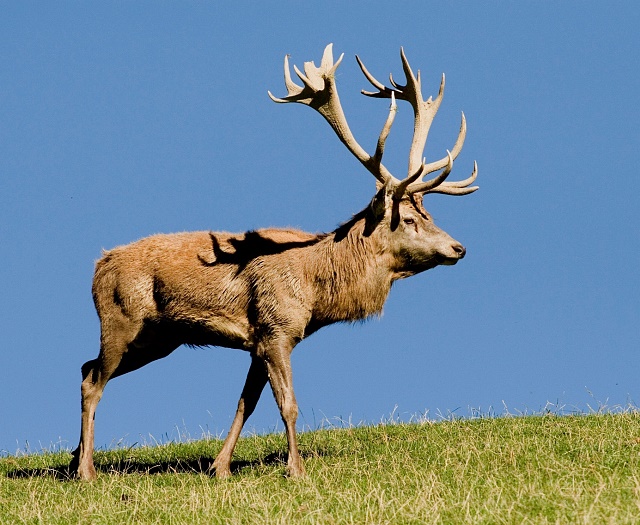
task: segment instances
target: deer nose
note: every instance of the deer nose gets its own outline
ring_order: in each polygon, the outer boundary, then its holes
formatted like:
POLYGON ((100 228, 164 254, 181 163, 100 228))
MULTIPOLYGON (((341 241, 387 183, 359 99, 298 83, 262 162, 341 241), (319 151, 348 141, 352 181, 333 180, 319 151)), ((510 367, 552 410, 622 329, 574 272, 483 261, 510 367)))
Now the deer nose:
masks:
POLYGON ((456 243, 457 244, 453 244, 452 248, 456 254, 457 254, 459 259, 461 259, 465 256, 466 252, 466 250, 462 244, 456 243))

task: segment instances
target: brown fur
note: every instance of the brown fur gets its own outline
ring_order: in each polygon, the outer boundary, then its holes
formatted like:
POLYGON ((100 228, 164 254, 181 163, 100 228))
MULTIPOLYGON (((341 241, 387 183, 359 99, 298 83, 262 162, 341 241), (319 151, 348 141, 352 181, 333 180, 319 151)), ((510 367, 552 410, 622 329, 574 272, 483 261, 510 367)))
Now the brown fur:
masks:
POLYGON ((96 475, 93 463, 94 413, 107 381, 168 355, 181 344, 225 346, 250 351, 252 362, 229 434, 214 464, 218 477, 229 476, 232 452, 243 425, 252 412, 266 383, 270 383, 284 422, 289 444, 288 471, 294 477, 305 473, 297 448, 295 430, 297 406, 293 392, 290 353, 298 342, 323 326, 336 322, 360 320, 380 312, 394 280, 412 275, 440 264, 452 264, 464 256, 464 248, 434 225, 424 207, 407 198, 379 207, 380 193, 371 205, 332 233, 316 235, 290 229, 267 229, 238 234, 202 232, 156 235, 107 251, 97 263, 92 294, 101 323, 101 346, 98 358, 83 365, 81 438, 71 468, 82 479, 93 479, 96 475))

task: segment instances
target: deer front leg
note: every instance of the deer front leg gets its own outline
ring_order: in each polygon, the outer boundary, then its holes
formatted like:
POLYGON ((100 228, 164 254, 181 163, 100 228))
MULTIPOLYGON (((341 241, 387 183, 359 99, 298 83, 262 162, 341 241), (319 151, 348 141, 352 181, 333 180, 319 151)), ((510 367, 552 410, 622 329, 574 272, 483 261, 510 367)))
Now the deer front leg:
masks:
POLYGON ((252 360, 234 419, 228 434, 221 450, 217 456, 213 464, 216 477, 221 478, 229 477, 231 474, 230 468, 232 455, 243 426, 254 410, 262 392, 267 382, 267 373, 263 361, 252 354, 252 360))
POLYGON ((284 424, 288 442, 288 476, 293 477, 301 477, 305 476, 305 470, 299 453, 295 428, 298 412, 298 408, 294 393, 290 355, 294 345, 284 338, 264 344, 258 344, 258 354, 264 361, 270 384, 284 424))

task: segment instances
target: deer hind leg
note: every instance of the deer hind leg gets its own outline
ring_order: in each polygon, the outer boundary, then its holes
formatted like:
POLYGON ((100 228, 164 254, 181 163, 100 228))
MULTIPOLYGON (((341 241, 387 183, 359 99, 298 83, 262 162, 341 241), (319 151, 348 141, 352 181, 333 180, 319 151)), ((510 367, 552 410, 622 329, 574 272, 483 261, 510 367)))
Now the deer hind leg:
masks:
POLYGON ((118 365, 119 361, 112 353, 108 359, 109 354, 103 346, 97 359, 85 363, 82 367, 81 404, 81 432, 79 445, 73 453, 73 457, 70 467, 71 472, 81 479, 86 480, 92 480, 96 478, 96 473, 93 461, 94 437, 94 427, 95 411, 107 382, 113 374, 118 365))
POLYGON ((213 466, 215 470, 216 477, 221 478, 229 477, 231 474, 230 468, 232 455, 239 436, 244 425, 247 420, 253 412, 255 408, 268 379, 266 369, 262 360, 253 355, 251 363, 233 422, 221 450, 215 460, 213 466))
POLYGON ((150 362, 164 357, 178 347, 159 335, 144 329, 142 322, 136 322, 120 317, 117 323, 103 323, 101 351, 97 359, 85 363, 82 368, 81 403, 82 412, 80 442, 74 453, 69 472, 84 480, 91 480, 97 478, 93 461, 95 413, 107 382, 111 379, 137 369, 150 362))
POLYGON ((98 359, 86 362, 82 367, 81 402, 81 430, 80 441, 77 448, 72 453, 73 457, 69 467, 72 475, 84 480, 91 480, 96 478, 95 468, 93 464, 94 423, 95 409, 101 393, 97 387, 97 376, 99 368, 99 357, 98 359))

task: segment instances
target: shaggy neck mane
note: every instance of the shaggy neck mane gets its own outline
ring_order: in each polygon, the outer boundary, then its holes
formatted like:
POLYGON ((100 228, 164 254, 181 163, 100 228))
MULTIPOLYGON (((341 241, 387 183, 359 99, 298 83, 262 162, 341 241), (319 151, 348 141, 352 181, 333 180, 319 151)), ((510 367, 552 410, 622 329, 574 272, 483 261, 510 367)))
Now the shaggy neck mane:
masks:
POLYGON ((314 266, 306 268, 307 276, 315 282, 316 299, 313 310, 313 317, 322 324, 331 322, 360 320, 380 313, 390 290, 392 279, 392 273, 385 261, 386 250, 383 243, 378 239, 379 235, 377 228, 369 235, 364 234, 369 214, 369 210, 365 209, 308 249, 314 250, 314 256, 307 259, 314 266))

